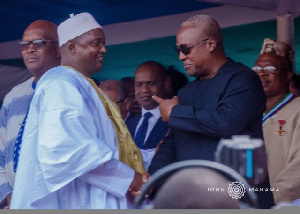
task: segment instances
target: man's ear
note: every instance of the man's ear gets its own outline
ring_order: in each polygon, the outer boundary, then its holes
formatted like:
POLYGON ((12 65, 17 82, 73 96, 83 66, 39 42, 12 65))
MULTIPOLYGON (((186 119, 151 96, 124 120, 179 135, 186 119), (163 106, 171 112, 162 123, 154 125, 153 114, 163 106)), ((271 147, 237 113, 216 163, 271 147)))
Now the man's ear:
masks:
POLYGON ((209 46, 209 51, 214 51, 216 49, 217 43, 216 39, 215 39, 212 37, 211 36, 207 42, 208 48, 209 46))
POLYGON ((73 40, 69 40, 67 43, 68 49, 71 53, 76 53, 76 45, 74 41, 73 40))

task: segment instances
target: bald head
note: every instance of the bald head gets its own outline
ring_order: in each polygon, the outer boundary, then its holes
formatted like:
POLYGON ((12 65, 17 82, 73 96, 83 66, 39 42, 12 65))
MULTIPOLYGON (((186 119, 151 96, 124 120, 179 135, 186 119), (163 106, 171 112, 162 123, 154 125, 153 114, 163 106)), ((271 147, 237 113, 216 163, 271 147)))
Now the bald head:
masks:
POLYGON ((34 77, 34 81, 37 82, 44 73, 50 69, 59 65, 60 63, 60 54, 58 44, 57 27, 54 23, 44 20, 40 20, 33 22, 28 26, 24 32, 22 42, 43 41, 39 43, 32 43, 22 45, 22 56, 25 64, 27 68, 34 77))
POLYGON ((44 20, 38 20, 33 22, 26 28, 26 29, 24 32, 23 37, 28 34, 29 34, 33 31, 37 31, 41 30, 45 32, 43 32, 47 38, 44 39, 49 39, 54 41, 58 41, 57 30, 57 25, 52 22, 44 20))
POLYGON ((170 177, 158 192, 155 198, 154 208, 159 209, 238 209, 238 200, 232 199, 229 195, 227 191, 228 185, 228 181, 224 176, 217 172, 213 170, 204 168, 190 168, 188 169, 184 169, 177 172, 170 177), (208 191, 208 188, 222 188, 226 191, 217 191, 219 192, 208 191))

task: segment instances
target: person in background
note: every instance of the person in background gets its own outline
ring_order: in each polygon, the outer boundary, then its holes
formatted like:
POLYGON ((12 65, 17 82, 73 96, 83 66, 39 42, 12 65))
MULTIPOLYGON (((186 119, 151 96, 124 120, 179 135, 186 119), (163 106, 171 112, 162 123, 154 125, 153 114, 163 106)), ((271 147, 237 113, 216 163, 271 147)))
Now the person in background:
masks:
POLYGON ((292 79, 291 79, 289 87, 290 92, 296 96, 297 97, 299 97, 300 95, 300 76, 298 74, 294 73, 293 74, 292 79))
POLYGON ((128 112, 126 108, 127 104, 127 99, 128 101, 125 85, 125 83, 121 81, 113 80, 105 80, 98 85, 100 89, 102 89, 109 98, 118 105, 122 118, 125 119, 127 115, 128 112))
POLYGON ((118 110, 112 102, 107 98, 90 77, 101 69, 106 51, 104 33, 100 24, 88 13, 83 13, 72 16, 58 26, 58 36, 61 53, 61 65, 50 70, 40 79, 32 99, 22 140, 22 147, 18 163, 15 186, 12 197, 11 208, 18 209, 128 209, 131 204, 128 197, 139 191, 143 182, 141 174, 144 170, 141 154, 131 137, 118 110))
MULTIPOLYGON (((188 75, 197 78, 185 86, 178 92, 177 96, 167 100, 154 96, 152 97, 159 103, 162 120, 166 122, 171 129, 169 133, 163 140, 159 148, 152 161, 148 171, 152 174, 163 167, 174 162, 194 159, 209 160, 214 161, 214 154, 221 138, 230 138, 234 135, 248 135, 252 138, 256 138, 263 139, 263 135, 261 122, 263 113, 265 108, 266 98, 260 81, 255 72, 248 67, 234 61, 226 56, 223 45, 222 33, 219 25, 216 20, 207 15, 196 15, 183 22, 179 29, 176 38, 176 45, 175 49, 188 75)), ((261 206, 273 206, 265 203, 262 196, 260 203, 261 206)))
POLYGON ((155 61, 147 61, 138 66, 135 73, 135 97, 138 103, 142 108, 142 113, 137 117, 133 120, 127 120, 126 124, 130 132, 134 138, 135 142, 142 152, 145 166, 146 170, 148 168, 155 153, 155 150, 164 136, 165 136, 168 131, 168 125, 162 121, 160 114, 158 103, 154 100, 152 98, 153 95, 164 97, 166 73, 165 67, 161 64, 155 61))
POLYGON ((57 25, 51 22, 44 20, 38 20, 31 23, 24 32, 21 43, 19 42, 21 49, 23 60, 27 69, 32 74, 32 78, 16 86, 5 96, 3 105, 0 114, 0 194, 0 201, 2 201, 3 206, 9 207, 15 179, 16 166, 15 165, 15 159, 18 155, 18 153, 15 149, 16 145, 20 139, 18 137, 20 130, 23 130, 22 124, 29 108, 36 84, 46 71, 60 64, 60 56, 57 33, 57 25))
POLYGON ((209 188, 222 188, 227 190, 230 183, 228 179, 223 175, 211 169, 203 168, 190 168, 186 169, 182 169, 178 171, 171 175, 171 177, 167 179, 165 183, 157 193, 154 202, 154 209, 239 209, 239 200, 233 198, 229 196, 227 191, 208 191, 209 188))
POLYGON ((175 69, 174 66, 168 66, 166 70, 167 74, 167 77, 165 83, 165 90, 166 98, 169 99, 177 95, 178 91, 183 87, 189 82, 187 76, 181 72, 175 69))
POLYGON ((130 95, 128 94, 134 93, 134 77, 123 77, 120 81, 124 82, 127 94, 130 95))
POLYGON ((125 83, 125 85, 127 93, 127 98, 128 98, 127 102, 126 109, 128 112, 126 118, 123 120, 125 121, 134 119, 132 120, 135 120, 141 113, 141 107, 137 102, 135 98, 135 94, 134 90, 135 90, 134 82, 134 77, 125 77, 120 80, 125 83))
POLYGON ((294 95, 289 91, 289 87, 293 74, 293 51, 291 46, 283 42, 268 38, 263 41, 262 48, 253 68, 259 77, 261 81, 267 100, 262 123, 268 161, 268 172, 271 187, 279 190, 273 192, 275 203, 284 202, 291 202, 296 199, 300 198, 300 146, 299 142, 300 136, 300 99, 294 95))

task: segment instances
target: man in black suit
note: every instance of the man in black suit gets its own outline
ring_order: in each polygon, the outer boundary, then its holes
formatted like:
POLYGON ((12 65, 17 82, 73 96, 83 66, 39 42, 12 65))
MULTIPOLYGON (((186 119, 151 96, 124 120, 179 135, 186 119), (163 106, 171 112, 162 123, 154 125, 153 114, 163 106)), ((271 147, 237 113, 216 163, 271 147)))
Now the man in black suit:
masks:
POLYGON ((168 130, 167 124, 162 121, 158 105, 156 101, 152 99, 153 94, 164 98, 164 85, 166 77, 166 72, 165 67, 161 64, 157 62, 153 61, 146 61, 139 66, 136 70, 135 75, 135 98, 137 102, 141 105, 142 109, 142 113, 138 116, 129 118, 126 120, 126 124, 135 141, 137 145, 141 150, 146 168, 147 170, 155 153, 155 149, 166 134, 168 130))
POLYGON ((261 122, 266 100, 262 86, 254 71, 249 68, 226 57, 223 45, 222 33, 219 25, 216 20, 209 16, 205 15, 198 15, 190 18, 182 23, 176 37, 176 45, 175 49, 179 56, 188 75, 197 78, 185 86, 178 92, 178 96, 168 100, 164 100, 156 96, 152 97, 159 103, 162 120, 167 122, 170 128, 170 132, 164 140, 154 157, 148 171, 152 174, 161 168, 174 162, 193 159, 214 160, 214 154, 220 138, 229 138, 233 135, 248 135, 252 138, 258 138, 263 139, 263 135, 261 122))

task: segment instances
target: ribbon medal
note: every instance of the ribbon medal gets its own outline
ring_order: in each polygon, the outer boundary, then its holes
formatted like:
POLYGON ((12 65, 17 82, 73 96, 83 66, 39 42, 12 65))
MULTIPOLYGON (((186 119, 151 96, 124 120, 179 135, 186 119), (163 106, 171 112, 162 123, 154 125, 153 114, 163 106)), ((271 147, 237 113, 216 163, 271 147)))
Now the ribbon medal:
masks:
POLYGON ((285 132, 283 129, 284 124, 285 126, 286 121, 284 120, 278 120, 279 126, 279 130, 274 133, 276 133, 280 135, 278 136, 283 136, 283 135, 285 132))

